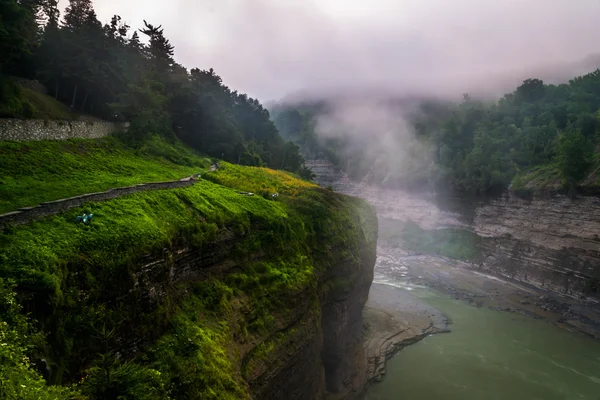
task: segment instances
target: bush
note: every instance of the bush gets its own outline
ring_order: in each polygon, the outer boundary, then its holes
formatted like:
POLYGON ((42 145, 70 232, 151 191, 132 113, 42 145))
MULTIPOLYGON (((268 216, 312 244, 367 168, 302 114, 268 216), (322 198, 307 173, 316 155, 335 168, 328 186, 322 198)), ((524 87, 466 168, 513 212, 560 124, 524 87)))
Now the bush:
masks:
POLYGON ((21 312, 21 308, 17 302, 13 283, 0 278, 0 399, 25 399, 50 400, 71 399, 78 398, 78 393, 70 387, 48 387, 42 377, 33 367, 28 356, 36 344, 40 344, 44 338, 32 329, 30 322, 21 312))
POLYGON ((593 155, 593 148, 588 140, 582 135, 580 131, 575 131, 562 134, 559 138, 558 143, 558 165, 563 184, 569 191, 573 191, 576 187, 585 177, 591 162, 591 158, 593 155))

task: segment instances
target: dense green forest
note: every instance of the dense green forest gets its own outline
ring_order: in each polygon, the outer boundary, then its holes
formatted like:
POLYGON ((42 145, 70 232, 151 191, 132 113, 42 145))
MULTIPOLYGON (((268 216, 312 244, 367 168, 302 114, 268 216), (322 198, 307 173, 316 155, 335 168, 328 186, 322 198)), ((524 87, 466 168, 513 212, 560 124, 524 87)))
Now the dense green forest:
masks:
POLYGON ((153 135, 176 137, 205 154, 225 160, 248 165, 264 165, 310 176, 296 145, 282 139, 272 122, 268 111, 256 100, 227 87, 213 69, 203 70, 196 68, 188 70, 174 60, 174 47, 165 36, 161 26, 144 21, 145 28, 135 32, 116 15, 104 25, 98 20, 91 0, 70 0, 61 19, 57 0, 2 0, 0 16, 0 117, 30 118, 37 115, 36 104, 23 95, 24 90, 15 83, 14 77, 36 79, 47 87, 50 95, 68 106, 70 111, 106 119, 131 122, 130 135, 137 140, 153 135))
MULTIPOLYGON (((597 192, 600 185, 600 150, 600 69, 562 84, 549 85, 538 79, 527 79, 515 91, 494 102, 484 102, 466 95, 460 104, 432 100, 422 101, 408 113, 398 106, 398 115, 404 113, 411 126, 415 140, 429 147, 429 151, 422 151, 408 163, 401 164, 402 171, 388 168, 383 174, 395 177, 386 181, 393 185, 432 185, 437 188, 482 194, 501 191, 512 185, 512 190, 525 192, 544 188, 571 191, 577 189, 597 192)), ((354 178, 363 179, 382 167, 377 165, 378 155, 365 151, 374 144, 369 139, 345 136, 323 139, 319 137, 317 125, 320 118, 331 111, 326 101, 298 105, 277 105, 272 111, 276 125, 282 134, 298 143, 305 154, 316 157, 325 156, 354 178)))

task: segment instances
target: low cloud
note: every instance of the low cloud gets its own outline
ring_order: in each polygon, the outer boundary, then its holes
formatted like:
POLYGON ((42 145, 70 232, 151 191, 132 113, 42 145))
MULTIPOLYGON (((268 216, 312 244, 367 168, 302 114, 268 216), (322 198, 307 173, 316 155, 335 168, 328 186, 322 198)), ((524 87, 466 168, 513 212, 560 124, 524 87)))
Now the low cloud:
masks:
POLYGON ((354 177, 380 184, 396 186, 413 186, 427 181, 429 168, 433 159, 433 149, 427 138, 416 135, 411 121, 419 113, 416 102, 406 101, 399 103, 390 102, 389 99, 377 99, 371 97, 363 99, 341 100, 329 101, 328 110, 317 118, 315 131, 322 140, 333 139, 341 140, 342 144, 338 146, 338 154, 345 158, 348 164, 340 165, 354 177))
POLYGON ((101 19, 108 20, 112 14, 120 14, 133 26, 140 26, 143 19, 162 25, 176 48, 177 59, 187 67, 214 68, 229 86, 266 101, 279 99, 291 93, 316 96, 344 91, 379 91, 396 95, 419 95, 458 96, 464 92, 496 95, 515 86, 525 77, 538 76, 548 79, 565 79, 572 73, 580 73, 597 65, 596 61, 581 65, 582 60, 598 51, 600 2, 596 0, 406 0, 402 1, 384 0, 356 3, 339 0, 175 0, 168 2, 153 0, 96 0, 95 6, 101 19))

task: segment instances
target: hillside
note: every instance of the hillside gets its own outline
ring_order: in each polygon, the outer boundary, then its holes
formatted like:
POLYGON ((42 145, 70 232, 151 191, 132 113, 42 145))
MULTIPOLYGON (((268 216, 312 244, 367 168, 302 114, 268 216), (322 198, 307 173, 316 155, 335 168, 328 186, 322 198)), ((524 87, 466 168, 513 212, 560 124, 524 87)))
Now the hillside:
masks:
MULTIPOLYGON (((102 398, 159 399, 238 399, 294 392, 294 398, 313 398, 325 373, 320 356, 323 337, 332 338, 320 319, 341 301, 354 313, 334 324, 339 331, 350 318, 360 318, 372 276, 376 238, 376 219, 371 208, 364 203, 323 189, 283 172, 221 163, 219 169, 202 175, 206 178, 187 188, 138 193, 99 203, 90 203, 81 208, 15 228, 9 227, 0 233, 0 294, 7 307, 0 308, 0 334, 6 346, 0 347, 2 394, 19 398, 85 399, 102 398), (76 214, 94 212, 94 220, 89 224, 74 223, 76 214), (283 377, 289 377, 288 369, 301 363, 306 366, 282 387, 283 377), (40 371, 53 386, 47 390, 40 371), (36 369, 25 357, 44 367, 36 369), (19 303, 29 317, 21 316, 19 303), (258 193, 250 197, 239 190, 258 193)), ((74 158, 85 164, 85 151, 73 154, 80 142, 55 144, 29 151, 40 156, 51 149, 53 157, 74 158)), ((79 147, 93 154, 98 151, 118 161, 132 155, 110 140, 79 147)), ((342 339, 322 348, 345 365, 351 365, 342 359, 354 356, 342 339)), ((131 168, 153 167, 159 172, 157 157, 136 157, 131 168)), ((361 324, 351 324, 343 335, 350 344, 360 333, 361 324)), ((74 169, 63 161, 53 173, 67 178, 74 169)), ((131 173, 123 166, 110 171, 114 175, 131 173)), ((336 313, 326 320, 333 323, 336 313)))
POLYGON ((65 141, 0 142, 0 214, 48 201, 135 184, 179 179, 202 172, 210 167, 210 160, 177 141, 169 141, 155 137, 134 145, 125 143, 116 136, 92 140, 76 139, 65 141))
POLYGON ((10 100, 6 100, 0 103, 0 117, 7 118, 28 118, 50 120, 70 120, 95 119, 92 117, 82 115, 76 112, 71 111, 67 105, 46 94, 18 84, 16 84, 10 79, 4 85, 4 90, 11 92, 10 100))
POLYGON ((213 69, 187 68, 176 62, 174 48, 160 25, 145 20, 143 29, 134 30, 117 14, 108 21, 100 21, 91 0, 70 1, 62 14, 57 2, 27 2, 8 0, 5 11, 0 16, 2 43, 7 43, 6 56, 0 59, 0 117, 53 120, 96 119, 113 122, 129 122, 129 134, 137 139, 146 139, 155 135, 178 139, 203 154, 239 164, 283 169, 310 178, 310 171, 305 168, 297 146, 283 139, 271 121, 269 113, 258 100, 227 86, 213 69), (45 95, 24 86, 37 81, 45 90, 45 95))

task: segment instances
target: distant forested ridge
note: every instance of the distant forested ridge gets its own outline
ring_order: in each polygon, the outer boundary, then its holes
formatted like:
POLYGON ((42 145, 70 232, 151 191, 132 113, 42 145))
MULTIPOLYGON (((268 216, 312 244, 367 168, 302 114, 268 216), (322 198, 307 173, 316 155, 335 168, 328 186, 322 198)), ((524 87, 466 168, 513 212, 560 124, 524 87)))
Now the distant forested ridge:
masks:
POLYGON ((174 47, 165 36, 162 27, 149 21, 144 21, 145 28, 134 32, 117 14, 105 25, 98 20, 91 0, 70 0, 61 19, 57 0, 2 0, 0 8, 0 117, 30 118, 37 115, 36 105, 21 94, 23 90, 14 81, 14 77, 36 79, 46 86, 51 96, 70 107, 71 111, 110 120, 125 120, 131 122, 130 134, 139 139, 152 134, 177 137, 203 153, 233 162, 251 165, 263 165, 309 175, 297 146, 282 139, 270 118, 269 112, 256 100, 227 87, 213 69, 203 70, 196 68, 188 70, 174 60, 174 47))
MULTIPOLYGON (((385 173, 395 175, 396 179, 386 180, 393 185, 428 184, 443 189, 482 194, 502 191, 510 186, 517 191, 527 191, 540 189, 600 191, 600 69, 589 74, 575 78, 564 84, 549 85, 538 79, 527 79, 513 92, 494 102, 479 101, 466 94, 460 104, 432 100, 422 101, 408 113, 407 118, 418 141, 429 144, 430 151, 400 167, 410 171, 389 170, 385 173)), ((307 155, 325 157, 358 179, 373 176, 373 171, 381 168, 376 165, 377 158, 365 150, 369 145, 368 141, 356 144, 357 138, 342 136, 322 140, 315 131, 318 119, 329 112, 326 101, 300 105, 287 104, 275 106, 272 111, 276 125, 284 137, 294 140, 307 155)))

